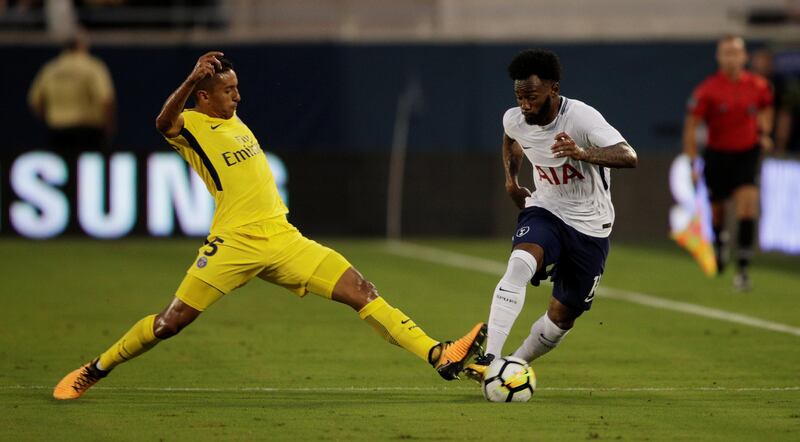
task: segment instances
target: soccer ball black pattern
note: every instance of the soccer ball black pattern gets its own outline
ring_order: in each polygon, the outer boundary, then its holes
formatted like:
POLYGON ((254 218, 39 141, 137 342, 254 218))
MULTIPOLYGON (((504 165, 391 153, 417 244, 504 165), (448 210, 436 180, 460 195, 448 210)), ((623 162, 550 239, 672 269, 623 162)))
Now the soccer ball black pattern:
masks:
POLYGON ((525 402, 530 400, 536 388, 536 377, 534 371, 524 360, 511 356, 507 356, 493 361, 486 371, 482 386, 484 397, 491 402, 525 402))

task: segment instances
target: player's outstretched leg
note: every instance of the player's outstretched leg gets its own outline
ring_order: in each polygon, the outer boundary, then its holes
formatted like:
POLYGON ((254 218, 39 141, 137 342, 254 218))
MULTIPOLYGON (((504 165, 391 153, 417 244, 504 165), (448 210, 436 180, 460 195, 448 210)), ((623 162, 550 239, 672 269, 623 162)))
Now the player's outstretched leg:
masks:
MULTIPOLYGON (((60 400, 77 399, 102 378, 106 377, 113 368, 147 352, 161 341, 177 334, 200 315, 201 311, 187 304, 177 297, 160 313, 147 316, 139 321, 116 342, 97 358, 66 375, 56 386, 53 392, 53 397, 60 400)), ((178 292, 186 299, 203 300, 198 306, 203 309, 221 296, 221 292, 188 275, 178 292), (191 293, 191 297, 184 296, 187 291, 191 293)))
POLYGON ((157 315, 150 315, 140 320, 113 345, 99 357, 66 375, 56 386, 53 392, 54 398, 62 400, 76 399, 82 395, 99 380, 107 376, 111 369, 118 364, 131 359, 149 350, 161 340, 154 335, 154 322, 157 315))
MULTIPOLYGON (((431 338, 413 320, 400 310, 391 306, 378 293, 374 285, 368 281, 355 269, 348 264, 347 269, 343 273, 331 272, 339 275, 331 293, 331 298, 335 301, 348 305, 358 312, 360 318, 366 322, 382 337, 390 343, 401 347, 431 364, 443 378, 449 380, 456 379, 465 362, 478 351, 486 336, 486 329, 484 323, 478 323, 463 337, 453 342, 440 342, 431 338)), ((331 259, 338 260, 338 253, 331 259)))
POLYGON ((458 374, 462 369, 466 361, 478 352, 486 336, 486 325, 481 322, 477 324, 464 336, 454 342, 439 342, 431 338, 412 320, 400 310, 392 307, 382 297, 378 297, 359 310, 359 316, 364 320, 386 340, 405 349, 431 364, 444 379, 449 380, 458 379, 458 374))

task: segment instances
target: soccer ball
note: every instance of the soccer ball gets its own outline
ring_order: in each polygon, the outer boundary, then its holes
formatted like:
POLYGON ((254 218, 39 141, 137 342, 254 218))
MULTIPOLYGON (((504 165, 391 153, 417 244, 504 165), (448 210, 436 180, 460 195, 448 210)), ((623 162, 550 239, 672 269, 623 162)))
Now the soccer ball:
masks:
POLYGON ((523 359, 511 356, 507 356, 493 361, 485 372, 482 388, 484 397, 491 402, 525 402, 530 400, 536 388, 536 377, 534 371, 523 359))

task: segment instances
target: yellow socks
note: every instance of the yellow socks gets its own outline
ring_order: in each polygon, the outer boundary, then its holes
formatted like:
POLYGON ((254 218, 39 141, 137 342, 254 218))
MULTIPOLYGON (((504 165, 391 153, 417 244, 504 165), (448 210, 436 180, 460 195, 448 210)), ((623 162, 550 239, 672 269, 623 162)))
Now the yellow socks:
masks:
POLYGON ((381 296, 369 303, 359 311, 359 316, 378 332, 384 339, 409 351, 429 363, 429 352, 440 343, 432 339, 407 316, 400 310, 390 306, 381 296))
MULTIPOLYGON (((377 331, 384 339, 393 344, 400 346, 428 362, 432 349, 440 343, 431 338, 407 316, 400 310, 392 307, 383 298, 378 297, 359 311, 359 316, 377 331)), ((107 371, 112 369, 117 365, 140 355, 154 347, 161 340, 155 337, 153 326, 156 315, 150 315, 140 320, 113 345, 100 356, 98 366, 102 370, 107 371)))
POLYGON ((119 364, 142 354, 154 347, 160 340, 154 336, 154 322, 157 315, 151 315, 144 318, 139 321, 113 345, 100 356, 98 366, 102 370, 106 371, 110 370, 119 364))

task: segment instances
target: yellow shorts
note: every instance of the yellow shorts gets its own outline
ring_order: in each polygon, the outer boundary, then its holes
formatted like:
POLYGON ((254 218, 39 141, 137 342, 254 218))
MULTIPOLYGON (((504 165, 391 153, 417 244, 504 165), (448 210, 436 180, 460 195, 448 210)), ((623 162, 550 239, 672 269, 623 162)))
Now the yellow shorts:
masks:
POLYGON ((225 294, 244 285, 255 277, 281 286, 301 296, 309 292, 330 298, 335 285, 343 274, 351 265, 343 256, 333 250, 305 237, 282 216, 263 224, 210 235, 203 246, 199 248, 198 254, 176 294, 179 299, 198 310, 203 311, 225 294), (199 284, 194 278, 206 284, 199 284))

